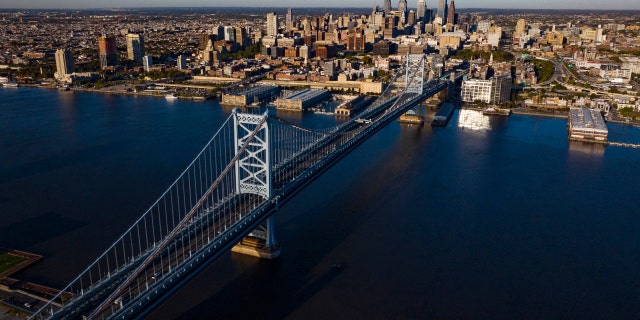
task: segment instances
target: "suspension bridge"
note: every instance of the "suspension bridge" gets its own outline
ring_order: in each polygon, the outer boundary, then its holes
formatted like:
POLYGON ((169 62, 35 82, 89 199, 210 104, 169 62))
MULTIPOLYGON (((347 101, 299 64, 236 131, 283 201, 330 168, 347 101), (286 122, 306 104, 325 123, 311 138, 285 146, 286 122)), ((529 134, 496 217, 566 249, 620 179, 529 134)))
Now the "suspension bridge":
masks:
POLYGON ((299 191, 356 147, 387 124, 447 87, 464 74, 466 68, 462 65, 459 71, 451 71, 436 79, 425 81, 424 73, 425 55, 408 55, 404 67, 397 73, 381 96, 355 119, 324 130, 311 130, 295 125, 267 112, 263 114, 245 114, 235 109, 203 149, 155 203, 145 212, 106 250, 43 307, 32 315, 32 319, 126 319, 143 315, 189 280, 207 265, 249 236, 257 240, 251 245, 267 258, 278 256, 280 248, 274 233, 273 214, 299 191), (400 76, 406 77, 404 89, 392 85, 400 76))

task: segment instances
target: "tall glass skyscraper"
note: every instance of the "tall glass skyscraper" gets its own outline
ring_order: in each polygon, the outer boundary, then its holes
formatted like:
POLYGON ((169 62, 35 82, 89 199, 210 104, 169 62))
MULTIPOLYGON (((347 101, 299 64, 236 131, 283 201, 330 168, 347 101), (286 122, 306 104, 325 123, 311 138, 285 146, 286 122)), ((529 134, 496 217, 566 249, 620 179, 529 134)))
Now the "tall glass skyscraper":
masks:
POLYGON ((391 0, 385 0, 384 3, 384 9, 383 7, 385 14, 389 14, 390 13, 392 8, 391 7, 391 0))
POLYGON ((447 14, 447 0, 439 0, 438 10, 436 15, 442 19, 442 23, 443 25, 446 24, 447 14))
POLYGON ((425 22, 426 7, 426 3, 425 0, 418 0, 417 4, 416 17, 418 21, 422 21, 425 22))

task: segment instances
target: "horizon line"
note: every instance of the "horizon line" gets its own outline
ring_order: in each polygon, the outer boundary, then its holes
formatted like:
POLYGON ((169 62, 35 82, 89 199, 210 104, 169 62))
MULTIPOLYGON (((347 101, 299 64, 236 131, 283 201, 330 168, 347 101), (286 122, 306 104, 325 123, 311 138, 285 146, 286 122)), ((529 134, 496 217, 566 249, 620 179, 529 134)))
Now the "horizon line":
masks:
MULTIPOLYGON (((271 7, 267 6, 157 6, 153 7, 89 7, 67 8, 42 7, 38 8, 17 8, 19 7, 6 8, 0 7, 0 10, 109 10, 132 9, 176 9, 182 8, 186 9, 193 8, 222 9, 229 9, 236 8, 240 9, 245 8, 260 9, 258 8, 271 9, 286 9, 290 8, 307 9, 368 9, 372 8, 368 6, 356 7, 343 7, 337 6, 333 7, 321 6, 316 7, 312 6, 302 7, 304 6, 275 6, 271 7)), ((636 9, 608 9, 586 8, 581 9, 569 8, 510 8, 488 7, 457 7, 456 10, 535 10, 558 11, 640 11, 640 8, 636 9)))

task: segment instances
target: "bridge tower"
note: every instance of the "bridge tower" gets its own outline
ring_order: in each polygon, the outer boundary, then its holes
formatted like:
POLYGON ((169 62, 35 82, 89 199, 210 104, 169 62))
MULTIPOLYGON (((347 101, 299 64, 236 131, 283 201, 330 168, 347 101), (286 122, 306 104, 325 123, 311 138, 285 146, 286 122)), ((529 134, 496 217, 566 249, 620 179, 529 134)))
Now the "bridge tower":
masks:
MULTIPOLYGON (((260 114, 252 114, 240 113, 237 108, 233 110, 234 128, 234 137, 235 151, 239 152, 248 141, 248 147, 238 160, 235 166, 235 179, 236 191, 237 195, 250 194, 259 196, 269 199, 272 195, 272 181, 269 125, 267 121, 268 113, 260 114)), ((235 252, 272 260, 280 255, 280 247, 275 237, 275 230, 274 215, 267 219, 231 250, 235 252)))
MULTIPOLYGON (((420 96, 423 92, 425 75, 425 54, 407 54, 406 60, 405 85, 405 89, 407 93, 414 93, 420 96)), ((424 121, 424 107, 417 105, 417 106, 409 110, 399 118, 399 122, 414 124, 422 124, 424 121)))

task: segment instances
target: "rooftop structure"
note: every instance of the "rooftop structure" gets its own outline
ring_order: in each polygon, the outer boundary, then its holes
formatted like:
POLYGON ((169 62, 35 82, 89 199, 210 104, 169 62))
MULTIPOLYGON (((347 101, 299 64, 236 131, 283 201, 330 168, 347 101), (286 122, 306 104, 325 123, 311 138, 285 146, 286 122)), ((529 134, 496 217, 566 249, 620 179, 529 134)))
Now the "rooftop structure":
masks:
POLYGON ((569 115, 569 139, 574 140, 584 140, 607 141, 608 130, 600 111, 586 108, 571 108, 569 115))
POLYGON ((285 109, 301 111, 316 104, 321 101, 327 99, 332 95, 326 90, 305 89, 290 96, 285 98, 279 98, 276 102, 276 108, 281 109, 285 109))
POLYGON ((221 103, 226 105, 243 106, 259 101, 265 98, 275 96, 280 90, 278 86, 268 85, 263 85, 249 88, 245 88, 236 92, 225 94, 222 95, 222 99, 221 103))

